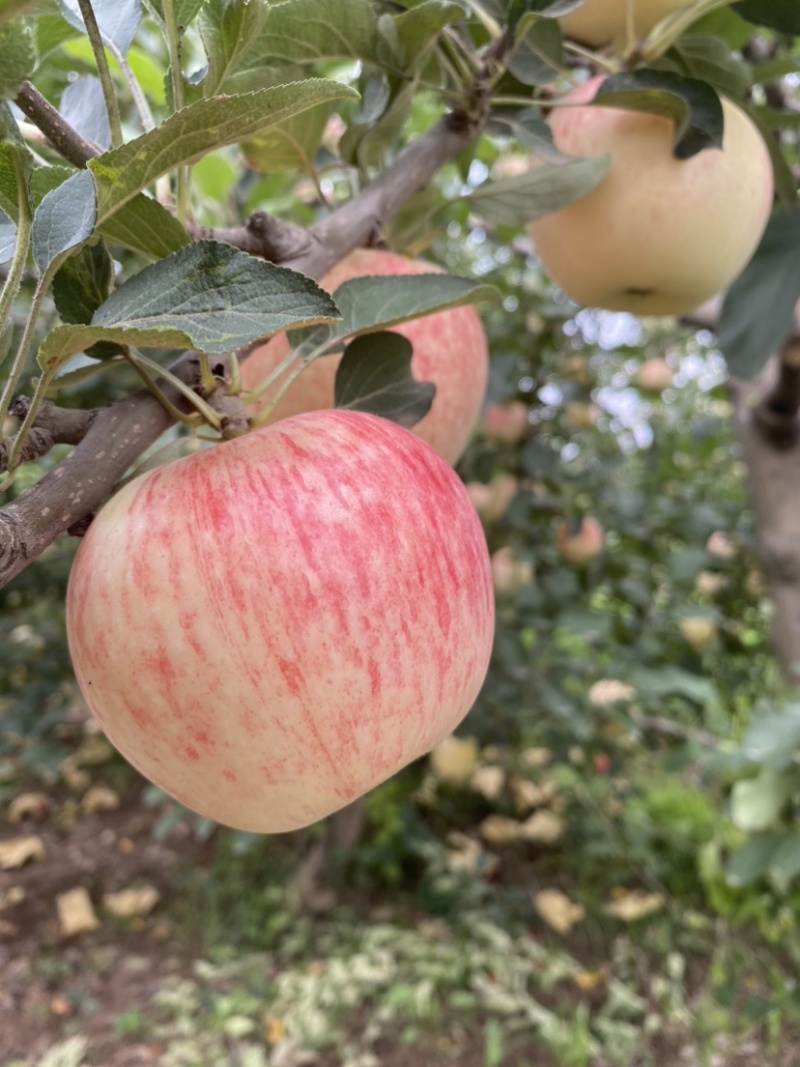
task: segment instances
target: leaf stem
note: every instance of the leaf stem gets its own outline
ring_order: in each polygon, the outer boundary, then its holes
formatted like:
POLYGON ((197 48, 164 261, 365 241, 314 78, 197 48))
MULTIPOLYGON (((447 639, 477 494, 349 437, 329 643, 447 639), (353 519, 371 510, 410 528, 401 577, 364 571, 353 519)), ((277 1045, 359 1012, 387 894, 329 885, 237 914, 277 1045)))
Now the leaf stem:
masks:
POLYGON ((107 59, 103 40, 90 0, 77 0, 94 56, 98 74, 100 80, 110 127, 112 147, 119 147, 123 140, 119 108, 107 59))
MULTIPOLYGON (((136 369, 147 368, 169 383, 189 401, 203 420, 217 430, 221 429, 221 419, 211 406, 188 385, 154 361, 137 351, 130 351, 128 357, 136 369)), ((186 414, 175 407, 152 380, 147 380, 148 387, 167 409, 173 417, 190 425, 196 424, 186 414)))
MULTIPOLYGON (((20 428, 15 436, 7 457, 7 468, 12 476, 15 469, 18 465, 23 446, 41 407, 46 398, 46 394, 55 371, 44 372, 36 383, 36 387, 27 412, 20 428)), ((46 291, 47 285, 42 290, 46 291)), ((5 483, 2 488, 6 488, 5 483)))
POLYGON ((11 368, 0 399, 0 426, 4 424, 14 394, 18 386, 27 358, 34 332, 40 308, 51 281, 50 272, 46 271, 38 280, 32 299, 22 338, 11 368))
MULTIPOLYGON (((17 189, 18 209, 15 249, 6 279, 0 297, 0 334, 10 314, 15 299, 19 290, 27 258, 31 232, 32 214, 24 168, 17 152, 11 152, 17 189)), ((0 363, 4 358, 0 352, 0 363)))

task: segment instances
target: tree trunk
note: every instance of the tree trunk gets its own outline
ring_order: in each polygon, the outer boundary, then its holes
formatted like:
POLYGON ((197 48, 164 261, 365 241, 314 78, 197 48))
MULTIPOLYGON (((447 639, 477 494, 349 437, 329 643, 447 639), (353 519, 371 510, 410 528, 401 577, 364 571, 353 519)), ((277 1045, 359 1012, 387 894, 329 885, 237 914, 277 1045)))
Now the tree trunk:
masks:
POLYGON ((774 359, 754 382, 733 382, 735 429, 747 470, 750 500, 755 513, 761 559, 768 594, 773 606, 772 641, 777 661, 790 684, 800 684, 800 435, 797 431, 797 416, 776 403, 785 392, 781 379, 788 366, 774 359))

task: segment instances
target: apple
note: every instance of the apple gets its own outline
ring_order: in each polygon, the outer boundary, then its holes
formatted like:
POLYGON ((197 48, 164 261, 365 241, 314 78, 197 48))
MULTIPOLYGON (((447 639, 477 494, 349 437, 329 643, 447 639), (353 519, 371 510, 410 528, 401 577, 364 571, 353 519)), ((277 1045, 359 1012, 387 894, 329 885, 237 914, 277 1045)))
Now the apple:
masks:
POLYGON ((604 544, 604 535, 602 526, 594 516, 585 516, 576 531, 570 521, 563 521, 556 530, 556 541, 562 556, 567 562, 578 565, 584 564, 595 558, 602 552, 604 544))
POLYGON ((519 443, 527 434, 530 430, 528 405, 521 401, 513 401, 505 404, 490 404, 485 408, 481 420, 481 431, 484 436, 501 444, 512 445, 519 443))
POLYGON ((503 546, 495 551, 491 557, 491 566, 493 583, 495 591, 502 594, 517 592, 522 588, 530 584, 534 578, 534 571, 532 563, 528 560, 518 558, 510 546, 503 546))
POLYGON ((677 10, 688 6, 688 0, 587 0, 578 9, 560 18, 559 22, 564 35, 596 48, 600 48, 612 44, 622 48, 628 39, 629 11, 632 17, 632 27, 636 39, 644 38, 660 21, 677 10))
POLYGON ((447 737, 468 712, 484 679, 492 646, 494 609, 490 562, 482 528, 459 477, 433 449, 413 433, 382 418, 358 412, 329 410, 301 414, 147 472, 126 485, 104 505, 81 542, 71 571, 66 606, 70 654, 82 694, 111 742, 144 775, 189 808, 221 823, 249 831, 280 832, 305 827, 353 801, 447 737))
POLYGON ((578 106, 590 102, 604 79, 597 77, 567 92, 562 102, 575 106, 555 108, 549 119, 556 147, 572 156, 610 155, 610 170, 595 188, 579 200, 528 225, 542 266, 576 303, 642 315, 679 315, 689 312, 726 287, 748 262, 764 230, 773 202, 773 172, 768 150, 757 128, 739 107, 723 99, 725 127, 722 150, 707 149, 682 162, 672 155, 674 124, 664 117, 616 108, 578 106))
POLYGON ((488 524, 492 524, 504 515, 511 502, 517 495, 520 487, 518 479, 513 475, 501 473, 494 476, 488 484, 479 482, 467 483, 466 488, 471 501, 482 520, 488 524))
MULTIPOLYGON (((412 429, 451 464, 455 464, 467 446, 481 409, 488 379, 488 347, 480 318, 473 306, 461 306, 432 314, 391 328, 407 337, 413 347, 411 370, 413 377, 436 384, 436 394, 430 412, 412 429)), ((330 355, 318 359, 304 369, 271 412, 268 423, 305 411, 332 408, 334 401, 334 379, 340 356, 330 355)), ((359 276, 441 272, 442 268, 432 263, 411 259, 386 250, 358 249, 335 266, 319 283, 331 293, 345 281, 359 276)), ((255 388, 290 352, 286 334, 280 333, 253 351, 242 364, 242 382, 245 389, 255 388)), ((268 390, 250 410, 254 415, 269 403, 274 390, 268 390)))
POLYGON ((695 651, 702 652, 715 640, 718 630, 716 621, 711 617, 697 615, 699 616, 687 616, 679 621, 679 630, 686 641, 695 651))
POLYGON ((673 378, 673 370, 663 357, 653 356, 646 359, 638 369, 635 379, 636 384, 643 390, 660 393, 671 386, 673 378))

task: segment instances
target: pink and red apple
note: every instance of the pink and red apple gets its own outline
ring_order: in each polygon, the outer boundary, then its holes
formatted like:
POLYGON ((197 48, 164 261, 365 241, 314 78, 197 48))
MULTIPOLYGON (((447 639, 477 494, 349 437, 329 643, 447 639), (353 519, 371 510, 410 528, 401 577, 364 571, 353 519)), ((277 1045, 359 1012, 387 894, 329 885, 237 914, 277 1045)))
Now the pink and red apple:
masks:
POLYGON ((556 531, 556 542, 563 557, 567 562, 577 565, 582 565, 597 557, 602 552, 604 544, 604 535, 602 526, 597 519, 592 516, 586 516, 581 522, 577 529, 568 521, 561 522, 556 531))
POLYGON ((485 677, 493 638, 493 590, 488 550, 479 520, 456 473, 421 438, 385 419, 349 411, 319 411, 296 416, 145 473, 113 496, 94 519, 75 556, 67 596, 67 625, 71 657, 82 693, 113 745, 148 778, 197 813, 248 831, 279 832, 303 827, 346 805, 448 736, 468 712, 485 677))
MULTIPOLYGON (((407 337, 413 347, 411 370, 415 379, 434 382, 436 393, 430 412, 412 429, 451 464, 455 464, 467 446, 483 402, 488 376, 488 352, 486 338, 479 316, 472 306, 462 306, 434 313, 391 328, 407 337)), ((334 400, 334 380, 340 356, 331 355, 319 358, 302 371, 272 411, 268 419, 270 423, 297 413, 333 407, 334 400)), ((359 249, 349 255, 322 278, 320 284, 330 292, 349 279, 361 276, 441 272, 441 268, 432 263, 411 259, 385 250, 359 249)), ((253 389, 273 371, 290 351, 286 334, 278 334, 264 345, 254 350, 242 364, 242 382, 245 389, 253 389)), ((256 413, 270 402, 273 389, 264 393, 250 413, 256 413)))
POLYGON ((749 260, 762 235, 773 205, 773 169, 765 141, 745 111, 723 98, 724 132, 722 149, 706 149, 684 161, 673 157, 674 123, 665 117, 618 108, 588 106, 604 80, 598 76, 570 90, 548 118, 555 145, 571 156, 610 156, 610 169, 596 187, 580 199, 529 224, 529 231, 544 269, 576 303, 642 315, 681 315, 689 312, 728 286, 749 260))

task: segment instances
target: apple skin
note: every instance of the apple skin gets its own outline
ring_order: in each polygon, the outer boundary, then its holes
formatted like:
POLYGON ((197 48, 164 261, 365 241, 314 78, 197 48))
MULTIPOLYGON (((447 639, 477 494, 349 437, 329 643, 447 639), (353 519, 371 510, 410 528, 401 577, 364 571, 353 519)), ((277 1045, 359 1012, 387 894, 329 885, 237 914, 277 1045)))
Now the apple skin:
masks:
POLYGON ((567 521, 560 524, 556 531, 556 541, 563 558, 568 562, 575 565, 583 565, 601 554, 604 544, 604 534, 602 526, 597 519, 592 516, 587 516, 582 519, 580 527, 577 532, 573 532, 571 524, 567 521))
MULTIPOLYGON (((596 48, 601 48, 613 43, 619 47, 625 46, 627 34, 629 0, 587 0, 580 8, 560 18, 559 22, 564 35, 596 48)), ((663 18, 687 5, 688 0, 631 0, 633 13, 633 25, 637 40, 645 37, 663 18)))
POLYGON ((125 486, 98 513, 76 553, 67 594, 67 630, 72 661, 83 696, 113 745, 143 774, 186 806, 223 824, 255 832, 286 832, 311 824, 359 797, 449 735, 474 703, 486 672, 492 645, 494 613, 491 569, 483 530, 460 479, 432 449, 409 431, 377 416, 347 411, 323 411, 299 415, 145 473, 125 486))
MULTIPOLYGON (((469 441, 483 402, 488 379, 488 346, 480 318, 473 306, 460 306, 392 327, 410 341, 413 347, 411 370, 415 379, 434 382, 437 391, 430 412, 412 428, 453 466, 461 456, 469 441)), ((316 360, 301 373, 276 406, 269 418, 270 423, 301 412, 333 407, 335 374, 341 357, 330 355, 316 360)), ((370 275, 442 273, 438 265, 405 257, 385 250, 358 249, 343 260, 321 279, 320 285, 330 292, 350 278, 370 275)), ((282 332, 251 353, 242 365, 242 381, 244 389, 251 389, 266 377, 290 351, 286 335, 282 332)), ((268 390, 250 410, 253 415, 268 403, 273 390, 268 390)))
POLYGON ((713 618, 702 616, 688 616, 680 620, 679 625, 680 633, 689 645, 697 652, 702 652, 713 643, 718 631, 717 623, 713 618))
POLYGON ((484 436, 501 444, 510 445, 516 444, 523 440, 530 431, 531 425, 528 418, 529 414, 529 406, 521 401, 512 401, 504 404, 489 404, 485 409, 481 418, 481 431, 484 436))
MULTIPOLYGON (((544 269, 577 303, 640 315, 681 315, 689 312, 726 287, 744 267, 759 242, 773 204, 773 173, 768 151, 759 132, 743 111, 723 99, 725 126, 722 150, 708 149, 683 162, 672 157, 673 122, 660 116, 614 108, 577 106, 554 109, 549 122, 557 148, 573 156, 611 155, 609 172, 587 196, 530 224, 528 229, 544 269)), ((591 100, 604 79, 599 76, 569 91, 563 100, 578 106, 591 100)))

